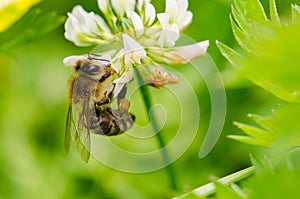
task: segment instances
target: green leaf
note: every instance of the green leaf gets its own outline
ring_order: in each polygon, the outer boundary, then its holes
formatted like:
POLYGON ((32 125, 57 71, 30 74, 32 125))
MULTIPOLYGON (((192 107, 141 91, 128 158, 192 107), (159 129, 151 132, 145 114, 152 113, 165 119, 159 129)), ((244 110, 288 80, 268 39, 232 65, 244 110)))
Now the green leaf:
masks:
POLYGON ((42 35, 47 33, 55 29, 65 21, 65 17, 59 16, 54 12, 42 13, 40 9, 32 9, 20 20, 11 27, 7 31, 0 33, 0 52, 5 51, 10 49, 27 43, 37 38, 42 35))
POLYGON ((293 22, 297 22, 295 21, 298 20, 300 17, 300 7, 297 5, 293 5, 291 6, 292 18, 293 22))
POLYGON ((276 5, 275 0, 270 0, 269 2, 270 10, 270 14, 271 20, 275 23, 280 25, 281 24, 280 19, 278 14, 276 5))
MULTIPOLYGON (((258 0, 235 0, 232 9, 231 23, 234 36, 237 41, 244 50, 248 52, 248 56, 243 57, 233 50, 220 42, 216 42, 220 51, 237 70, 244 76, 255 84, 263 88, 272 93, 279 98, 289 102, 295 102, 300 103, 300 59, 294 59, 300 56, 300 50, 299 52, 300 40, 299 34, 300 30, 300 20, 286 26, 281 26, 279 17, 277 11, 275 0, 270 0, 270 14, 272 21, 267 19, 261 4, 258 0)), ((296 19, 300 12, 299 7, 294 5, 292 8, 293 17, 296 19)))
POLYGON ((247 188, 248 189, 250 189, 249 194, 249 198, 254 199, 274 199, 297 198, 300 193, 299 187, 300 181, 300 177, 299 172, 291 171, 290 170, 281 168, 278 172, 275 173, 275 174, 268 171, 262 173, 258 176, 253 177, 249 182, 247 188))
POLYGON ((261 128, 241 123, 234 123, 248 136, 232 135, 228 135, 229 138, 249 144, 263 146, 271 146, 292 147, 300 145, 300 125, 298 120, 300 113, 300 105, 296 104, 285 103, 281 105, 273 112, 272 116, 265 117, 251 114, 251 118, 259 124, 261 128))
POLYGON ((244 57, 243 57, 238 53, 234 50, 230 48, 224 44, 218 41, 216 41, 216 44, 222 54, 231 64, 237 68, 239 68, 243 65, 244 57))
POLYGON ((299 45, 300 47, 300 39, 299 35, 300 29, 300 21, 285 28, 278 29, 275 37, 271 39, 260 42, 257 54, 260 56, 253 55, 249 55, 249 58, 245 60, 245 66, 242 70, 242 73, 251 81, 269 91, 278 97, 286 101, 300 103, 300 59, 296 59, 300 56, 299 45))
POLYGON ((258 140, 263 140, 267 143, 272 143, 274 140, 274 135, 271 133, 260 128, 259 128, 252 126, 237 122, 234 122, 235 125, 242 130, 248 135, 258 140))
POLYGON ((262 5, 259 0, 234 0, 234 5, 235 7, 243 17, 245 19, 248 21, 252 22, 255 21, 259 23, 266 24, 267 20, 267 18, 262 5))
POLYGON ((274 133, 274 132, 278 131, 278 129, 274 129, 274 125, 272 123, 272 117, 268 116, 262 116, 255 114, 248 114, 249 119, 250 118, 258 124, 264 129, 265 129, 270 132, 274 133))
POLYGON ((266 32, 267 32, 271 31, 270 26, 269 28, 270 23, 259 0, 235 0, 232 8, 232 12, 234 20, 236 21, 238 26, 247 34, 251 37, 252 41, 253 42, 261 40, 261 39, 266 37, 266 32))
POLYGON ((236 40, 242 48, 243 47, 246 51, 250 52, 254 52, 254 48, 255 50, 253 43, 254 43, 252 39, 251 41, 251 36, 247 35, 247 33, 243 32, 237 25, 233 19, 231 14, 230 16, 230 20, 233 33, 234 36, 236 40))
POLYGON ((7 1, 7 5, 4 3, 5 6, 0 8, 0 19, 2 19, 0 25, 0 32, 2 32, 4 31, 10 27, 17 21, 32 7, 41 1, 42 0, 24 0, 22 1, 7 1))
POLYGON ((270 143, 266 141, 257 139, 250 136, 246 136, 234 135, 228 135, 227 137, 234 140, 248 144, 252 145, 261 146, 269 146, 273 143, 270 143))
POLYGON ((251 154, 250 155, 250 159, 252 164, 255 168, 256 174, 258 174, 262 172, 263 170, 263 166, 262 162, 257 159, 251 154))
POLYGON ((215 182, 214 183, 216 187, 216 194, 217 198, 222 199, 243 199, 243 197, 242 197, 235 192, 227 186, 224 185, 217 181, 215 182))
POLYGON ((250 155, 250 159, 252 164, 255 168, 256 174, 255 172, 256 176, 267 172, 275 174, 275 170, 274 165, 275 160, 273 159, 259 159, 255 158, 251 153, 250 155))

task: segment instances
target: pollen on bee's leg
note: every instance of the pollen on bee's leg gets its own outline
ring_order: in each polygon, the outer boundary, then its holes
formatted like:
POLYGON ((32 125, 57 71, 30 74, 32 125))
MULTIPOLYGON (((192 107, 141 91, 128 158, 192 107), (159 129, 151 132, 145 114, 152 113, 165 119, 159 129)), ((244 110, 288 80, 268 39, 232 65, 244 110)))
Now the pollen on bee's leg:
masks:
POLYGON ((119 109, 121 112, 125 112, 128 111, 129 107, 130 107, 130 103, 129 100, 123 98, 122 100, 121 98, 119 105, 119 109))

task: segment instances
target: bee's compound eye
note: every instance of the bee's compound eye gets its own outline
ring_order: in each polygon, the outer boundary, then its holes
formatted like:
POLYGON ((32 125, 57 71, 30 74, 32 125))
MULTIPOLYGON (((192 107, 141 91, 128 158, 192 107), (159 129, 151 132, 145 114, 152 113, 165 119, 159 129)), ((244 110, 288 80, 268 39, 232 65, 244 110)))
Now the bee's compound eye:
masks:
POLYGON ((95 73, 99 72, 99 70, 97 66, 90 64, 87 69, 87 72, 90 73, 95 73))
POLYGON ((97 75, 100 71, 99 72, 99 67, 96 65, 88 63, 85 63, 81 68, 82 71, 90 75, 97 75))

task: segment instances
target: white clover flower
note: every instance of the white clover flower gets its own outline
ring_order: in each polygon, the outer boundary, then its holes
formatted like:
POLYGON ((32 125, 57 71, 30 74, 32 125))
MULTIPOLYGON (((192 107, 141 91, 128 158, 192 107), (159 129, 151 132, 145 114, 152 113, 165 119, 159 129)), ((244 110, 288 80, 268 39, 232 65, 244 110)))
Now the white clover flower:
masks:
POLYGON ((137 8, 140 13, 141 13, 141 17, 143 21, 146 26, 151 26, 155 20, 156 16, 156 12, 155 8, 150 2, 150 0, 138 0, 137 4, 137 8))
MULTIPOLYGON (((110 56, 113 69, 117 72, 117 76, 114 82, 119 90, 133 79, 133 68, 139 66, 144 77, 144 81, 148 84, 159 88, 166 84, 177 82, 177 78, 167 73, 159 64, 164 64, 173 65, 186 63, 205 54, 210 42, 206 41, 186 46, 174 47, 180 37, 180 33, 192 22, 192 14, 188 9, 188 0, 166 0, 166 5, 165 12, 156 14, 156 11, 150 0, 97 0, 99 8, 101 12, 101 16, 92 12, 87 12, 80 6, 75 6, 70 14, 68 12, 68 18, 65 24, 65 38, 69 40, 78 46, 83 46, 100 45, 104 49, 109 46, 116 46, 115 49, 107 48, 107 50, 102 50, 100 54, 106 54, 110 56)), ((73 64, 74 61, 82 58, 77 56, 75 57, 63 60, 65 64, 73 64)))
POLYGON ((122 16, 128 11, 133 11, 135 7, 136 1, 134 0, 111 0, 111 4, 114 10, 117 14, 117 15, 122 16))
POLYGON ((128 11, 127 14, 128 17, 130 18, 134 28, 136 32, 136 37, 141 37, 144 32, 144 27, 143 22, 139 15, 136 12, 132 11, 128 11))
POLYGON ((191 23, 193 15, 191 12, 187 10, 188 8, 188 0, 166 0, 166 7, 165 12, 169 14, 170 18, 170 24, 177 24, 178 28, 182 31, 183 30, 191 23))
POLYGON ((146 52, 142 46, 133 39, 127 35, 125 34, 123 34, 122 37, 123 37, 123 41, 125 53, 125 60, 124 60, 126 65, 129 64, 141 64, 141 59, 147 57, 146 52))
POLYGON ((162 27, 161 36, 160 34, 159 40, 159 44, 161 48, 164 46, 171 47, 169 46, 174 46, 176 41, 178 40, 180 35, 178 27, 176 24, 172 24, 172 25, 169 23, 170 19, 170 17, 168 13, 161 13, 157 15, 159 21, 162 27))
POLYGON ((102 43, 106 40, 111 37, 111 33, 109 28, 106 24, 104 20, 98 15, 93 13, 93 12, 88 13, 81 7, 83 6, 75 6, 70 14, 69 12, 68 14, 68 18, 65 24, 65 35, 66 39, 67 39, 74 42, 76 46, 89 46, 92 44, 98 44, 102 43))
POLYGON ((107 13, 109 9, 109 0, 97 0, 98 5, 99 9, 103 12, 101 13, 107 14, 107 13))

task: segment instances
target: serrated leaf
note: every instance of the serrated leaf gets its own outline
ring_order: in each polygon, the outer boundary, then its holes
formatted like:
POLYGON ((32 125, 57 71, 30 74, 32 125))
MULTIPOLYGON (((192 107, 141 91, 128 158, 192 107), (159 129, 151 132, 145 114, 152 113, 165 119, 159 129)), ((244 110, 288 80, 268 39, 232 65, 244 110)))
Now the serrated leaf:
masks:
POLYGON ((241 29, 242 31, 247 33, 247 34, 251 36, 251 31, 249 26, 245 18, 235 7, 235 5, 232 5, 231 8, 231 13, 233 17, 233 18, 237 24, 241 29))
MULTIPOLYGON (((259 0, 235 0, 232 9, 232 14, 231 23, 234 36, 237 41, 244 50, 248 52, 248 57, 244 59, 238 53, 221 43, 218 46, 221 52, 234 66, 239 72, 252 82, 277 96, 277 97, 289 102, 295 102, 300 103, 300 67, 300 59, 294 59, 300 56, 299 45, 300 47, 300 39, 299 35, 300 29, 300 22, 295 22, 295 24, 285 27, 280 25, 280 20, 277 11, 275 0, 270 0, 270 15, 273 23, 267 19, 261 4, 259 0)), ((300 8, 295 5, 292 8, 294 19, 300 12, 300 8)))
POLYGON ((268 20, 266 16, 265 12, 262 5, 259 0, 235 0, 234 3, 235 7, 241 14, 245 19, 255 21, 262 24, 266 24, 266 23, 268 20))
POLYGON ((296 22, 296 20, 299 20, 300 16, 300 7, 297 5, 293 5, 291 6, 292 18, 293 22, 296 22))
POLYGON ((247 194, 245 192, 242 188, 243 187, 238 186, 238 185, 234 183, 230 185, 230 188, 241 197, 243 198, 247 198, 247 194))
POLYGON ((275 138, 274 134, 264 130, 263 129, 252 126, 237 122, 233 123, 239 128, 242 130, 248 135, 252 137, 256 140, 260 140, 262 144, 263 143, 270 144, 274 141, 275 138))
POLYGON ((275 129, 273 124, 272 121, 272 117, 270 116, 262 116, 255 114, 249 114, 248 117, 249 117, 253 120, 258 124, 259 124, 259 126, 268 131, 273 133, 279 130, 280 129, 275 129))
POLYGON ((269 2, 270 10, 270 14, 271 20, 275 23, 279 25, 281 24, 280 19, 278 14, 276 5, 275 0, 270 0, 269 2))
POLYGON ((240 123, 234 123, 248 136, 234 135, 229 135, 228 137, 235 140, 254 145, 265 146, 271 146, 292 147, 300 145, 300 125, 299 121, 300 109, 300 105, 296 104, 286 103, 281 105, 276 109, 274 110, 272 115, 265 117, 253 114, 251 114, 251 118, 259 124, 261 128, 256 127, 240 123))
POLYGON ((261 161, 254 157, 254 155, 250 154, 250 160, 252 164, 255 168, 256 174, 260 174, 264 171, 264 167, 262 161, 261 161))
POLYGON ((233 135, 228 135, 227 137, 234 140, 248 144, 252 145, 261 146, 269 146, 273 143, 269 143, 263 140, 260 140, 249 136, 233 135))
POLYGON ((247 33, 242 31, 237 25, 233 19, 231 14, 230 16, 230 20, 233 33, 234 36, 236 40, 242 48, 244 48, 246 51, 254 53, 253 52, 255 51, 253 37, 251 40, 251 36, 247 35, 247 33))
POLYGON ((278 134, 281 139, 282 144, 293 146, 298 145, 300 144, 300 125, 299 121, 300 109, 300 105, 296 104, 285 103, 285 104, 280 105, 279 108, 274 111, 274 115, 272 119, 272 124, 274 129, 276 129, 276 134, 278 134))
POLYGON ((243 74, 254 83, 273 93, 273 94, 282 99, 289 102, 295 102, 300 103, 300 59, 296 59, 296 57, 300 57, 300 53, 299 49, 300 43, 300 39, 299 35, 300 29, 300 20, 298 22, 283 29, 283 28, 277 30, 277 35, 273 38, 259 43, 258 54, 261 56, 251 55, 245 62, 245 66, 243 69, 243 74))
POLYGON ((234 50, 222 43, 218 41, 216 41, 216 44, 223 56, 234 66, 239 69, 243 65, 244 57, 243 57, 238 53, 234 50))
POLYGON ((261 4, 259 0, 235 0, 234 3, 232 12, 234 19, 244 32, 248 34, 254 41, 258 41, 266 37, 266 31, 270 31, 269 27, 268 27, 270 24, 267 18, 262 5, 261 4))
POLYGON ((290 171, 286 169, 280 169, 279 171, 274 174, 268 171, 263 173, 257 177, 252 178, 252 179, 248 185, 251 191, 249 194, 249 198, 254 199, 289 199, 298 198, 300 192, 299 188, 300 180, 299 172, 291 171, 290 171))

